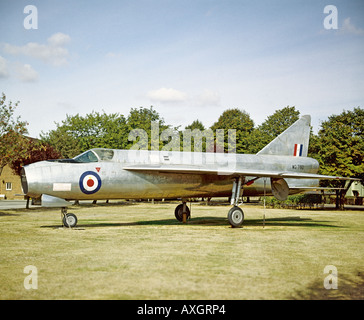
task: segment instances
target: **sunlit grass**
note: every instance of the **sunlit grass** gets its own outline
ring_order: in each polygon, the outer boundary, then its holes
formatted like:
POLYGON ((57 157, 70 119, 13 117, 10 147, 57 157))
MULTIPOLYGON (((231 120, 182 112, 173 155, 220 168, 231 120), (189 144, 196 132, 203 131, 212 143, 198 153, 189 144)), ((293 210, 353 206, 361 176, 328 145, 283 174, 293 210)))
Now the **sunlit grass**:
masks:
POLYGON ((326 299, 331 298, 348 299, 363 298, 364 211, 315 211, 267 209, 264 229, 263 227, 263 207, 245 206, 245 222, 241 229, 231 228, 226 218, 229 207, 192 204, 192 219, 186 224, 179 223, 174 217, 174 208, 179 203, 133 204, 117 204, 73 207, 68 211, 77 214, 79 221, 77 228, 71 229, 61 227, 61 214, 57 209, 7 210, 0 211, 0 299, 326 299), (323 285, 325 265, 334 265, 338 271, 339 290, 326 290, 323 285), (25 290, 23 282, 26 275, 23 271, 26 265, 35 265, 38 270, 38 289, 25 290))

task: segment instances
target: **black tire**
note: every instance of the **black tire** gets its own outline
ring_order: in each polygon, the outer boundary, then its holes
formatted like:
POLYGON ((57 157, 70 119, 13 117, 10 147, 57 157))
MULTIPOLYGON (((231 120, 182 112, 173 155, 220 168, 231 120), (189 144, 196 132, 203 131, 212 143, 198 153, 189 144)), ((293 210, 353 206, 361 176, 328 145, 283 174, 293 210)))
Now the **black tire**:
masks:
POLYGON ((65 214, 67 215, 67 220, 65 215, 63 218, 63 225, 66 227, 70 227, 72 228, 76 226, 77 224, 77 220, 78 222, 76 215, 75 215, 71 213, 67 213, 69 214, 65 214))
MULTIPOLYGON (((183 222, 183 204, 178 205, 175 209, 175 215, 176 219, 180 222, 183 222)), ((190 219, 190 210, 186 204, 187 218, 188 219, 190 219)))
POLYGON ((243 225, 244 218, 244 214, 243 212, 239 207, 235 206, 229 210, 228 215, 228 220, 232 227, 237 228, 241 227, 242 223, 243 225))

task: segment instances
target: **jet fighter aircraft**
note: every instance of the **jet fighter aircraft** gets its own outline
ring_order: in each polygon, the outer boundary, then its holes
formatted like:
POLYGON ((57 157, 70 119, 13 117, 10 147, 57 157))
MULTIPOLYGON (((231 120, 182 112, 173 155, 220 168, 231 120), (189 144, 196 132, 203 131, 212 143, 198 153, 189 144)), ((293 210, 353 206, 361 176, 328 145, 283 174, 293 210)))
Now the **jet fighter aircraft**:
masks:
POLYGON ((64 226, 75 227, 78 219, 74 214, 67 213, 67 207, 71 205, 70 200, 144 199, 182 199, 182 203, 177 206, 174 213, 177 220, 185 222, 190 216, 190 211, 186 203, 189 198, 204 197, 231 197, 231 208, 228 213, 228 220, 232 227, 240 227, 244 220, 244 214, 240 206, 242 196, 255 196, 272 195, 281 200, 285 200, 289 194, 294 194, 317 188, 320 179, 354 179, 316 174, 320 164, 314 159, 307 157, 310 131, 310 116, 306 115, 302 117, 256 154, 161 151, 135 150, 123 150, 96 148, 85 152, 72 159, 66 159, 42 161, 27 165, 22 170, 22 184, 24 193, 31 198, 42 197, 42 206, 62 208, 64 226))

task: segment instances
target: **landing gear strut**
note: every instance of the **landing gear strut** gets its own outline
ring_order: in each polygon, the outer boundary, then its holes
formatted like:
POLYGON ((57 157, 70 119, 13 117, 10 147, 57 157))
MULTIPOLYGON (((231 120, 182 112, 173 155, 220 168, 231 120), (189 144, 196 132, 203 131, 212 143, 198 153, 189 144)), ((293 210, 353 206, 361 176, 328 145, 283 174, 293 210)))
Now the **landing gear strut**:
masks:
POLYGON ((78 221, 76 215, 75 215, 71 213, 67 213, 67 208, 63 208, 62 207, 61 212, 63 216, 63 217, 62 221, 64 226, 67 227, 72 228, 76 226, 78 221))
POLYGON ((175 215, 176 219, 180 222, 186 223, 187 219, 190 219, 191 215, 190 214, 190 210, 186 204, 186 202, 181 203, 183 204, 178 205, 175 209, 175 215))
POLYGON ((238 207, 239 203, 239 199, 241 195, 242 187, 244 183, 242 176, 234 179, 232 190, 231 205, 233 205, 233 207, 229 210, 228 215, 228 220, 232 227, 239 227, 243 224, 244 218, 244 214, 242 210, 238 207))

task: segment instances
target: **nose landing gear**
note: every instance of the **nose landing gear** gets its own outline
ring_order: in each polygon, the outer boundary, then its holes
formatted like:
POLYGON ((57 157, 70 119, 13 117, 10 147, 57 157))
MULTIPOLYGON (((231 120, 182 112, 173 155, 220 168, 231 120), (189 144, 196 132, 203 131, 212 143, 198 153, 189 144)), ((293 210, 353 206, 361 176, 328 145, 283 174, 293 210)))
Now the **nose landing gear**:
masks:
POLYGON ((71 213, 67 213, 67 208, 62 208, 61 211, 62 216, 63 214, 62 222, 65 227, 72 228, 76 226, 77 224, 77 217, 76 215, 71 213))

